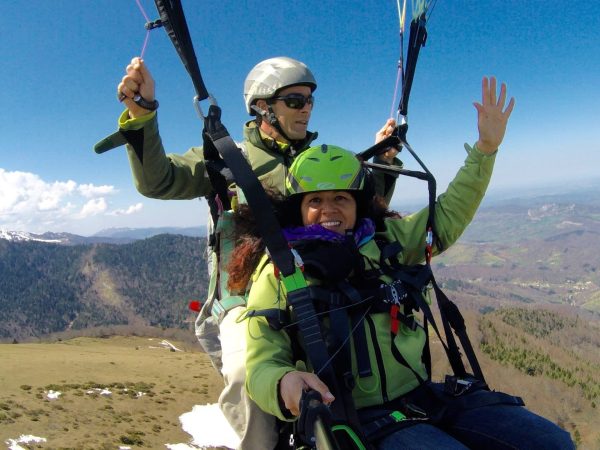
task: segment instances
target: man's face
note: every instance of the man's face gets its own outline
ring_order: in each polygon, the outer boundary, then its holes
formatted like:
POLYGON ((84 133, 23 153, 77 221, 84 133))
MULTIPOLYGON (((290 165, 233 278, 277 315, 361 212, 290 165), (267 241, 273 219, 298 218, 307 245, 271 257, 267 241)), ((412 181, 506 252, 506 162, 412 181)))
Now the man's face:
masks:
MULTIPOLYGON (((305 138, 312 109, 312 104, 306 102, 302 108, 296 109, 287 106, 285 100, 275 100, 271 105, 273 111, 284 133, 292 140, 300 140, 305 138)), ((277 96, 280 97, 285 97, 291 94, 299 94, 307 98, 312 94, 311 88, 307 86, 291 86, 280 91, 277 96)))

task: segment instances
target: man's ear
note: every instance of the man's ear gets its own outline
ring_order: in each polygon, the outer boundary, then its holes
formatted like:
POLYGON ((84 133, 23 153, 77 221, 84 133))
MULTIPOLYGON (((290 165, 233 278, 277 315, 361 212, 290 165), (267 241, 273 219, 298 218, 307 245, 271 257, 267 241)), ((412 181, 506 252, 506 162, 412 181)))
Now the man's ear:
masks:
POLYGON ((269 105, 266 100, 262 99, 259 99, 255 104, 256 107, 262 111, 264 111, 263 118, 263 123, 268 123, 266 124, 274 125, 277 123, 277 119, 275 113, 273 112, 269 112, 269 105))
POLYGON ((258 101, 257 99, 256 106, 259 108, 264 111, 268 111, 268 105, 265 99, 260 99, 258 101))

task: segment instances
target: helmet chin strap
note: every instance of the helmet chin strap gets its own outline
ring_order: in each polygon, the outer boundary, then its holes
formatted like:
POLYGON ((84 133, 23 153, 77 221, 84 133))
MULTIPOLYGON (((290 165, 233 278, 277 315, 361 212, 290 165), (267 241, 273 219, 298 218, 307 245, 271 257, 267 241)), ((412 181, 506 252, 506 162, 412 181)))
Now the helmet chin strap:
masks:
POLYGON ((263 117, 263 119, 276 129, 279 134, 288 142, 293 149, 298 140, 294 140, 290 138, 284 131, 281 126, 270 104, 267 111, 255 105, 252 105, 251 108, 253 110, 263 117))

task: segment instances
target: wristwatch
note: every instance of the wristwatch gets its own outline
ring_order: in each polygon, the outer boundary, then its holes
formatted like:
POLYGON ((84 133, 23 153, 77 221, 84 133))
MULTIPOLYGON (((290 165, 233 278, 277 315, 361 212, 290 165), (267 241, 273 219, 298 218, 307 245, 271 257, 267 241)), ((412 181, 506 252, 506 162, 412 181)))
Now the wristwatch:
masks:
POLYGON ((159 106, 159 102, 155 99, 151 101, 145 100, 141 95, 137 94, 133 97, 134 102, 139 106, 143 108, 151 111, 155 111, 159 106))

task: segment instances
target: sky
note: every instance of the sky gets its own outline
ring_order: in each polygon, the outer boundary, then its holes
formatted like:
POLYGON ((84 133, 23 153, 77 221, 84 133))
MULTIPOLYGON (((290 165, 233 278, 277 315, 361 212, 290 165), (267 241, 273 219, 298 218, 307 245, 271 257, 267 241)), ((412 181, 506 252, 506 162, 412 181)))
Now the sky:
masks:
MULTIPOLYGON (((145 36, 144 19, 134 0, 29 0, 4 3, 0 39, 0 229, 32 232, 65 231, 88 236, 106 228, 125 227, 194 226, 205 224, 206 201, 161 201, 144 198, 135 190, 124 148, 96 156, 92 145, 114 130, 123 106, 116 100, 116 88, 130 59, 140 53, 145 36)), ((464 160, 463 143, 477 141, 476 114, 472 103, 481 97, 481 76, 492 75, 508 84, 508 93, 517 100, 495 168, 489 194, 507 189, 526 192, 531 186, 549 184, 572 187, 583 180, 600 179, 600 16, 594 1, 575 2, 504 0, 438 0, 429 21, 427 45, 421 51, 410 98, 408 141, 437 178, 439 192, 443 191, 464 160)), ((258 2, 254 0, 182 1, 205 83, 223 110, 223 121, 234 139, 241 140, 242 125, 249 118, 243 106, 242 89, 245 76, 256 63, 270 57, 286 55, 303 61, 311 68, 319 84, 309 129, 319 131, 318 143, 331 143, 359 152, 373 143, 374 134, 391 114, 399 52, 399 22, 395 0, 342 1, 318 0, 258 2)), ((152 30, 144 58, 156 81, 159 126, 167 152, 180 153, 200 144, 201 124, 192 106, 193 86, 163 29, 152 30)), ((424 182, 400 179, 391 205, 397 208, 427 199, 424 182)), ((151 19, 158 17, 152 0, 139 0, 151 19)), ((405 151, 401 155, 408 168, 418 168, 405 151)))

